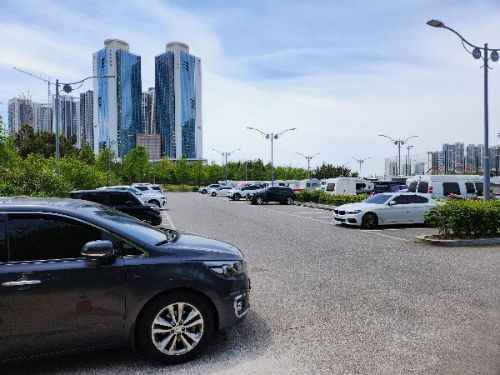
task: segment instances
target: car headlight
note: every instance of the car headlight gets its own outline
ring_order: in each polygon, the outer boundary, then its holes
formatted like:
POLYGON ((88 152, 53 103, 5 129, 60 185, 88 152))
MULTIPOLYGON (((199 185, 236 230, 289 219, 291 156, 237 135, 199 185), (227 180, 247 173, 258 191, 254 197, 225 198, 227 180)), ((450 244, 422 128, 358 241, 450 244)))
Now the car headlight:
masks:
POLYGON ((212 261, 210 262, 204 262, 203 264, 212 271, 220 275, 220 276, 229 277, 242 276, 246 275, 247 271, 246 261, 212 261))
POLYGON ((355 210, 351 211, 346 211, 346 214, 357 214, 362 212, 362 210, 355 210))

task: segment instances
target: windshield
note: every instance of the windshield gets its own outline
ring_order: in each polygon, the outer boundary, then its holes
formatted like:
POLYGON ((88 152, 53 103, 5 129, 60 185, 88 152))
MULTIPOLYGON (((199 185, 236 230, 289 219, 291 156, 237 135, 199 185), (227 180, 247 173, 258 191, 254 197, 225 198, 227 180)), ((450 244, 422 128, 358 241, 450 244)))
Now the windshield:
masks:
POLYGON ((141 240, 142 242, 153 245, 162 241, 166 238, 165 234, 162 230, 152 227, 137 219, 127 216, 126 216, 115 210, 104 206, 89 206, 80 207, 79 210, 84 211, 87 215, 95 217, 99 219, 99 221, 104 221, 118 230, 116 231, 125 232, 131 236, 141 240))
POLYGON ((393 195, 391 194, 377 194, 365 200, 365 203, 378 204, 384 204, 388 201, 393 198, 393 195))

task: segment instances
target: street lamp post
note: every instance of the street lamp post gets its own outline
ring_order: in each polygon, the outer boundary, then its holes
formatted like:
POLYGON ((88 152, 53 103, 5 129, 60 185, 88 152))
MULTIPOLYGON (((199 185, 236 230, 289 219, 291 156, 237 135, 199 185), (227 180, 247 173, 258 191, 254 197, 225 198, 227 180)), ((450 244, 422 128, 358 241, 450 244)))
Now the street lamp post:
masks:
MULTIPOLYGON (((56 100, 55 106, 56 105, 55 111, 56 121, 56 161, 57 171, 60 172, 59 163, 60 150, 59 147, 60 126, 59 121, 59 85, 63 85, 63 91, 69 94, 74 90, 70 85, 81 84, 85 81, 92 78, 116 78, 112 75, 103 75, 101 76, 91 76, 79 81, 71 83, 60 83, 58 78, 55 83, 56 89, 56 95, 55 102, 56 100)), ((82 86, 80 85, 78 88, 82 86)))
POLYGON ((310 179, 310 160, 315 156, 319 154, 320 153, 317 153, 311 156, 307 156, 302 154, 303 153, 296 152, 296 154, 298 154, 302 156, 307 160, 308 166, 308 179, 310 179))
POLYGON ((457 32, 451 28, 445 26, 443 22, 436 20, 431 20, 426 23, 430 26, 438 28, 445 28, 457 35, 461 40, 463 45, 467 52, 471 53, 475 59, 483 58, 484 78, 484 145, 485 151, 483 157, 483 176, 484 180, 483 185, 484 190, 483 201, 486 202, 490 200, 490 165, 488 133, 489 129, 488 120, 488 60, 490 59, 494 62, 498 61, 499 57, 498 52, 500 49, 494 49, 488 48, 488 44, 486 42, 483 48, 473 45, 466 40, 457 32), (472 53, 466 48, 465 44, 473 48, 472 53), (487 52, 491 52, 489 58, 487 52), (481 48, 484 53, 481 53, 481 48))
POLYGON ((398 162, 396 168, 396 173, 399 174, 402 172, 400 171, 401 165, 401 158, 400 149, 402 145, 406 144, 406 143, 409 139, 417 137, 415 134, 415 136, 411 136, 404 140, 398 139, 400 140, 395 140, 390 137, 386 135, 378 135, 384 137, 385 137, 391 140, 394 144, 398 146, 398 162))
POLYGON ((361 177, 361 171, 362 163, 363 163, 367 160, 371 158, 369 157, 368 157, 364 159, 358 159, 353 157, 353 159, 357 161, 359 164, 359 177, 361 177))
POLYGON ((111 142, 110 138, 108 136, 108 186, 111 186, 111 148, 111 144, 115 144, 117 142, 115 141, 111 142))
POLYGON ((271 133, 265 133, 258 129, 251 127, 247 127, 247 129, 254 130, 255 130, 262 134, 266 139, 270 139, 271 143, 271 186, 274 186, 274 176, 273 155, 273 140, 278 138, 282 136, 285 132, 289 131, 296 130, 296 128, 293 128, 287 129, 277 134, 271 133))
POLYGON ((411 176, 411 166, 410 153, 410 149, 414 147, 412 145, 408 145, 410 146, 407 146, 408 153, 407 168, 408 176, 411 176))
POLYGON ((225 164, 224 162, 225 168, 225 186, 227 186, 227 157, 229 156, 236 151, 240 150, 241 149, 236 149, 232 151, 228 152, 223 152, 216 149, 211 149, 215 151, 216 151, 221 154, 221 155, 225 157, 225 164))

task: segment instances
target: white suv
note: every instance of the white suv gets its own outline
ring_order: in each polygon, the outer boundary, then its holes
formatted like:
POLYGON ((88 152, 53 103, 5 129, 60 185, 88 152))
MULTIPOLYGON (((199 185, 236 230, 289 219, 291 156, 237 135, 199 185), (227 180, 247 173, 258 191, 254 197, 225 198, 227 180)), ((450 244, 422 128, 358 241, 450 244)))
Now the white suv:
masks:
POLYGON ((167 199, 162 190, 158 185, 149 184, 145 183, 135 183, 130 186, 142 192, 143 197, 147 199, 147 203, 151 203, 156 205, 161 208, 165 206, 167 202, 167 199))

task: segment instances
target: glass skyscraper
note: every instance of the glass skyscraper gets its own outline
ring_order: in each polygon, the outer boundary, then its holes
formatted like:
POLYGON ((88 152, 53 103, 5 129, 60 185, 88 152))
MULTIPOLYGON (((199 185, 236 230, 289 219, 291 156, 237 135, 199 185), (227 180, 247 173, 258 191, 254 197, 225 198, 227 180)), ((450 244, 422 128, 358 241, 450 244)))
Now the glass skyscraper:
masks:
POLYGON ((135 134, 142 132, 141 119, 142 86, 141 75, 141 57, 129 52, 129 44, 123 41, 114 39, 109 39, 104 42, 105 48, 93 54, 93 76, 114 76, 114 78, 94 77, 94 152, 98 152, 106 147, 112 147, 120 160, 135 147, 135 134))
POLYGON ((201 63, 200 59, 189 54, 189 48, 185 43, 173 42, 166 45, 166 52, 155 57, 155 90, 156 132, 160 134, 162 139, 161 154, 175 160, 179 159, 184 155, 186 159, 198 160, 202 159, 202 150, 201 85, 201 63))

